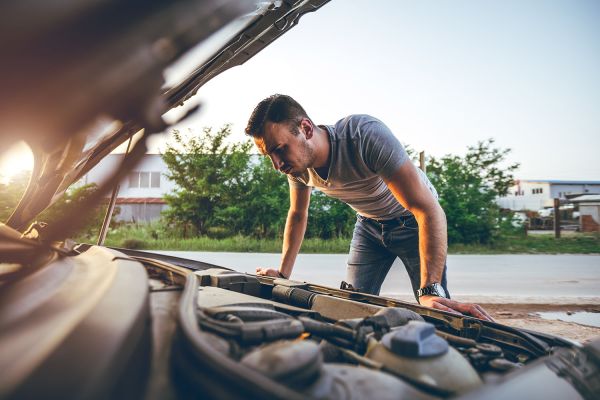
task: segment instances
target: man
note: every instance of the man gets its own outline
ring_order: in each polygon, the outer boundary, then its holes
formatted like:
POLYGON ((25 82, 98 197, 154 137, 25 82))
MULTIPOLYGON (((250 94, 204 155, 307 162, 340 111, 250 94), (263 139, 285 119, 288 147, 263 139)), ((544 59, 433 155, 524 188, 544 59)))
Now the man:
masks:
POLYGON ((290 206, 285 226, 280 269, 257 268, 257 274, 286 278, 290 276, 306 230, 311 189, 313 187, 348 204, 358 213, 348 260, 347 281, 361 292, 378 294, 383 281, 396 257, 400 257, 408 272, 415 295, 421 305, 456 313, 466 313, 485 320, 493 320, 479 305, 458 302, 450 299, 446 279, 446 261, 447 239, 445 214, 437 201, 437 194, 425 174, 413 165, 399 141, 381 121, 367 115, 354 115, 344 118, 332 126, 315 125, 300 104, 290 97, 276 94, 260 102, 254 110, 247 125, 246 134, 252 136, 261 153, 270 157, 275 169, 287 175, 290 188, 290 206))

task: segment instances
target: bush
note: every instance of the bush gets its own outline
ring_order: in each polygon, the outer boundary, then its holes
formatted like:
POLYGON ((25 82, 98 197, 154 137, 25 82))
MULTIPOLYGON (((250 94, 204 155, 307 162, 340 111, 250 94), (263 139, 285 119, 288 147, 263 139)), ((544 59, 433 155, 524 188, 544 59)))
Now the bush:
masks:
POLYGON ((427 171, 429 177, 440 196, 440 203, 446 214, 448 229, 448 243, 453 244, 457 243, 470 244, 487 244, 491 243, 500 236, 502 229, 511 230, 512 215, 502 215, 500 208, 496 202, 496 198, 505 195, 513 181, 513 172, 518 167, 517 163, 506 165, 505 159, 511 150, 494 148, 494 140, 489 139, 473 147, 469 147, 466 155, 462 157, 453 155, 447 155, 439 159, 431 158, 427 171))
POLYGON ((206 233, 209 238, 220 239, 222 239, 233 236, 232 232, 227 228, 219 226, 214 226, 216 227, 210 227, 208 228, 206 233))
POLYGON ((123 248, 135 250, 136 249, 143 249, 148 248, 148 246, 146 242, 142 240, 134 238, 127 238, 129 239, 124 239, 121 243, 121 247, 123 248))

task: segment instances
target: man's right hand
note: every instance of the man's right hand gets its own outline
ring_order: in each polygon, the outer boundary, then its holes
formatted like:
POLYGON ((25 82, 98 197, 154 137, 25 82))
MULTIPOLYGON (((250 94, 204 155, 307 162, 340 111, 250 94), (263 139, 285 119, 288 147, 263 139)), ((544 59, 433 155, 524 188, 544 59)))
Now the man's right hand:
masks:
POLYGON ((257 267, 256 270, 256 275, 267 276, 275 277, 279 278, 280 277, 278 269, 257 267))
POLYGON ((442 297, 432 296, 423 296, 419 298, 419 303, 424 306, 445 311, 459 315, 470 315, 477 318, 488 321, 495 322, 492 316, 487 311, 477 304, 468 303, 464 303, 442 297))

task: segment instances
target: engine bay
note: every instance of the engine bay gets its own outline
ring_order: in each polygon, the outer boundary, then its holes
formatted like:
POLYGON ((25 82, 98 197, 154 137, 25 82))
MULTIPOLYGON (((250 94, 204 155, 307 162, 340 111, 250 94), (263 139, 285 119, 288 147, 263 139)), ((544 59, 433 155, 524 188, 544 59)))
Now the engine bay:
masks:
POLYGON ((500 399, 520 397, 552 399, 574 398, 595 399, 600 391, 600 341, 582 345, 554 336, 448 313, 397 300, 302 282, 245 274, 203 262, 132 250, 119 250, 80 244, 70 255, 53 257, 39 264, 25 263, 4 273, 0 307, 0 343, 4 350, 0 362, 4 372, 0 384, 0 398, 114 398, 175 399, 196 397, 262 399, 398 399, 481 398, 500 399))
MULTIPOLYGON (((185 327, 185 319, 189 318, 190 330, 182 329, 190 342, 208 349, 216 357, 241 373, 250 372, 255 383, 258 375, 269 384, 284 388, 284 397, 328 399, 367 398, 400 398, 423 399, 459 397, 503 380, 511 373, 548 356, 568 344, 543 338, 499 324, 483 322, 468 316, 458 317, 450 314, 384 298, 328 288, 301 282, 254 276, 218 268, 209 268, 189 274, 186 289, 189 299, 181 301, 180 323, 185 327)), ((188 374, 189 359, 185 368, 175 368, 183 376, 188 374)), ((191 378, 183 384, 188 390, 197 383, 191 378)), ((175 352, 175 365, 179 362, 175 352)))

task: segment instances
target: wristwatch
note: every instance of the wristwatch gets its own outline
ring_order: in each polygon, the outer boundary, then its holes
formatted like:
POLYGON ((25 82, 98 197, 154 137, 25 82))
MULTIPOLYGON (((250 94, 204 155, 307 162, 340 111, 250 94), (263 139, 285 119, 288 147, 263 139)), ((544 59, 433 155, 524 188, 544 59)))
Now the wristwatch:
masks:
POLYGON ((446 292, 440 283, 433 283, 429 285, 419 289, 416 291, 417 297, 421 298, 420 297, 428 295, 441 297, 448 298, 446 292))

